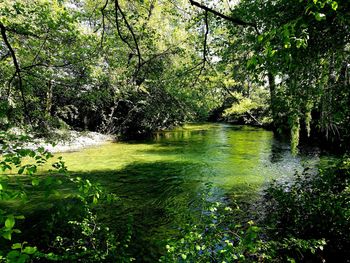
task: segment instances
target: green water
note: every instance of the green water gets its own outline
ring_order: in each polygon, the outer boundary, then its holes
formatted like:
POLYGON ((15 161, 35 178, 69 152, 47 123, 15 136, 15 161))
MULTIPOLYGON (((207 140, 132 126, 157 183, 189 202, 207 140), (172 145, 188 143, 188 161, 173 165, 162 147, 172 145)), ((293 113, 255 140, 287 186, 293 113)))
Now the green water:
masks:
POLYGON ((256 196, 263 185, 273 178, 280 179, 288 179, 297 171, 301 171, 305 165, 313 165, 320 161, 315 155, 292 157, 287 144, 279 142, 274 139, 272 132, 257 128, 219 124, 204 124, 202 125, 190 125, 170 131, 160 132, 155 135, 154 139, 141 142, 121 143, 111 143, 98 147, 76 152, 61 154, 71 172, 91 179, 100 183, 110 191, 121 197, 122 206, 106 215, 107 220, 113 221, 117 226, 121 228, 130 221, 133 229, 133 252, 139 262, 153 262, 158 257, 166 239, 176 232, 175 226, 180 222, 184 223, 192 204, 199 199, 199 193, 205 189, 205 184, 212 183, 213 187, 214 198, 225 200, 237 199, 246 201, 256 196))

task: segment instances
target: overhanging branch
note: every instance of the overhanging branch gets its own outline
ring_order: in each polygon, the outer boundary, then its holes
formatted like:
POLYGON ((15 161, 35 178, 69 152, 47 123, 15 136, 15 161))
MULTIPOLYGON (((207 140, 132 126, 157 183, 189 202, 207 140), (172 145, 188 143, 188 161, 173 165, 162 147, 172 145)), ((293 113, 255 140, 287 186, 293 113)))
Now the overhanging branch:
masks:
POLYGON ((23 82, 21 74, 21 69, 18 62, 15 52, 8 40, 5 27, 1 22, 0 25, 0 29, 2 38, 9 51, 12 58, 15 69, 14 77, 10 79, 9 85, 11 85, 11 83, 15 76, 17 76, 18 80, 18 86, 20 91, 23 104, 24 112, 24 113, 28 118, 29 122, 31 122, 29 114, 28 115, 27 105, 24 94, 23 86, 23 82))
POLYGON ((252 23, 246 22, 238 18, 228 16, 217 11, 202 4, 192 0, 189 0, 191 4, 191 5, 196 6, 202 9, 215 15, 216 16, 228 21, 229 21, 235 24, 243 26, 249 26, 254 27, 255 31, 256 29, 256 25, 252 23))
POLYGON ((138 59, 138 63, 136 71, 134 75, 136 77, 138 74, 141 68, 141 64, 142 58, 138 43, 137 39, 132 27, 129 23, 124 13, 119 4, 118 0, 115 0, 116 18, 117 29, 118 33, 124 43, 125 42, 131 49, 131 46, 125 38, 122 38, 119 26, 118 19, 118 13, 119 11, 125 24, 132 36, 133 42, 134 42, 137 55, 138 59))
POLYGON ((208 11, 205 11, 205 18, 204 16, 205 26, 204 40, 203 55, 203 64, 204 62, 204 65, 207 60, 207 41, 209 32, 208 15, 208 11))
POLYGON ((105 28, 105 10, 108 4, 109 0, 106 0, 105 4, 104 5, 101 9, 102 17, 102 30, 101 39, 100 46, 102 49, 104 40, 105 28))

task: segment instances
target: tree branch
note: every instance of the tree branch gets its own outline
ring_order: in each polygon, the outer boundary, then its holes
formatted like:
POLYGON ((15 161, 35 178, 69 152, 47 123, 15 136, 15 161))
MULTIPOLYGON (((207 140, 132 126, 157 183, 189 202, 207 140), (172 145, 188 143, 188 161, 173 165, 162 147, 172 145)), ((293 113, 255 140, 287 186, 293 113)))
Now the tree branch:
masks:
POLYGON ((15 29, 17 28, 6 27, 6 31, 9 32, 14 33, 18 35, 27 36, 29 36, 40 39, 40 36, 31 32, 29 32, 24 29, 19 28, 15 29))
POLYGON ((10 53, 9 52, 5 53, 5 54, 1 56, 0 61, 4 60, 5 59, 10 56, 10 53))
POLYGON ((205 64, 207 60, 207 40, 209 32, 208 17, 208 11, 205 11, 205 19, 204 17, 205 25, 204 41, 203 54, 203 63, 205 66, 205 64))
POLYGON ((6 33, 6 29, 4 25, 0 22, 0 29, 2 38, 9 51, 13 61, 13 63, 15 67, 15 72, 14 76, 9 83, 10 86, 11 84, 11 83, 15 76, 17 76, 18 80, 18 86, 20 91, 23 104, 24 112, 24 113, 28 118, 29 122, 31 123, 30 117, 28 113, 27 105, 24 94, 22 77, 21 75, 21 71, 15 52, 8 40, 6 33))
POLYGON ((22 71, 28 70, 32 70, 30 69, 37 67, 55 68, 62 68, 67 67, 73 64, 70 62, 66 62, 68 63, 60 64, 54 65, 56 64, 51 65, 44 63, 38 63, 27 66, 22 67, 22 71))
POLYGON ((147 59, 142 61, 141 66, 143 66, 149 63, 154 60, 156 60, 156 59, 164 56, 167 55, 175 54, 177 52, 175 51, 170 51, 175 47, 171 46, 162 52, 155 54, 152 55, 152 56, 147 59))
POLYGON ((40 46, 32 62, 33 65, 38 58, 40 54, 40 53, 44 47, 47 41, 49 34, 50 30, 49 28, 46 34, 45 38, 43 42, 40 46))
POLYGON ((137 69, 134 75, 137 76, 141 68, 141 62, 142 58, 138 43, 136 36, 131 26, 127 20, 125 15, 120 6, 118 0, 115 0, 116 16, 117 29, 118 33, 121 38, 123 42, 127 43, 128 46, 132 49, 130 45, 126 40, 127 39, 122 38, 120 33, 118 20, 117 13, 119 11, 122 17, 125 24, 132 36, 134 44, 135 44, 136 52, 137 52, 138 62, 137 69))
POLYGON ((127 40, 122 34, 118 18, 118 9, 119 11, 117 1, 115 0, 115 19, 117 30, 117 32, 121 40, 133 51, 134 51, 133 48, 127 40))
POLYGON ((104 5, 101 9, 102 17, 102 32, 100 46, 102 48, 104 40, 105 28, 105 10, 108 4, 109 0, 106 0, 106 1, 104 5))
POLYGON ((252 23, 246 22, 238 18, 230 17, 217 11, 206 6, 195 1, 191 0, 189 0, 191 4, 191 5, 196 6, 208 12, 212 13, 216 16, 228 21, 229 21, 238 25, 245 26, 251 26, 255 28, 256 30, 256 25, 252 23))
POLYGON ((195 81, 192 84, 192 86, 196 85, 198 83, 199 79, 199 78, 202 74, 207 62, 208 62, 207 55, 207 42, 209 31, 208 16, 208 12, 209 11, 205 10, 204 15, 205 28, 204 35, 203 52, 203 58, 201 64, 200 62, 201 66, 199 72, 196 77, 195 81))
POLYGON ((155 4, 155 0, 153 0, 150 5, 150 7, 148 13, 147 21, 149 21, 152 15, 153 9, 154 11, 155 4))

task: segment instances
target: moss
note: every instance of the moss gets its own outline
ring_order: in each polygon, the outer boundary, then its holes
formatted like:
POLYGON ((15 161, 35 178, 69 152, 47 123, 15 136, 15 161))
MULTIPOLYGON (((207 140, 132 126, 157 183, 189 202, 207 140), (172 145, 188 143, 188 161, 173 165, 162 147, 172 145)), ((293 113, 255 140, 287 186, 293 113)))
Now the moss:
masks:
POLYGON ((297 148, 299 144, 300 128, 300 120, 298 116, 294 116, 292 120, 291 135, 291 151, 295 156, 298 152, 298 148, 297 148))

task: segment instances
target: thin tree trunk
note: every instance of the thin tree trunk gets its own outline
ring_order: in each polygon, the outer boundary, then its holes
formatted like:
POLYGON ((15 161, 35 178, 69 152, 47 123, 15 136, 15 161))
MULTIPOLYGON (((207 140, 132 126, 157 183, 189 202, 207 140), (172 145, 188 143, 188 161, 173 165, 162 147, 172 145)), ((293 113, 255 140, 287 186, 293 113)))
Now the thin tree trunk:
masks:
POLYGON ((275 76, 270 72, 268 72, 268 76, 270 95, 270 106, 273 122, 273 127, 276 128, 276 126, 275 124, 277 120, 277 116, 276 101, 276 91, 275 76))
POLYGON ((52 82, 50 79, 47 84, 46 102, 46 111, 45 109, 46 116, 51 116, 52 102, 53 93, 52 86, 52 82))

